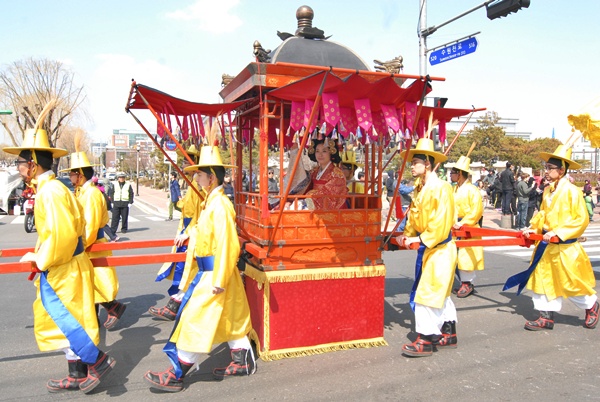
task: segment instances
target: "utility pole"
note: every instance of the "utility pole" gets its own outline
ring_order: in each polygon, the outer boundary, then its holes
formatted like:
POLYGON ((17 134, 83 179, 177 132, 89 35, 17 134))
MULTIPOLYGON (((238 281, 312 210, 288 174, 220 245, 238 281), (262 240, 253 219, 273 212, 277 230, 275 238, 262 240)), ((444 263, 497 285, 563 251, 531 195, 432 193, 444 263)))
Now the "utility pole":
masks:
POLYGON ((483 3, 439 25, 435 26, 427 27, 427 0, 419 0, 420 4, 419 25, 418 29, 419 45, 419 73, 424 77, 427 73, 427 54, 429 51, 427 48, 427 37, 431 35, 440 28, 473 12, 486 6, 488 19, 492 20, 498 18, 504 17, 511 13, 517 13, 520 9, 529 7, 531 0, 487 0, 483 3))

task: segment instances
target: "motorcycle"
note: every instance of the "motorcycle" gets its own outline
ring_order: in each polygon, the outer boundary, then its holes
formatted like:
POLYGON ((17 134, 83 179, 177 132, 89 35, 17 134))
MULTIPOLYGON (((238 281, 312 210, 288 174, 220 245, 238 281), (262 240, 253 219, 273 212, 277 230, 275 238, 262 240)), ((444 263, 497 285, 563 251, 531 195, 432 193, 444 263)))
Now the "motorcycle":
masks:
POLYGON ((24 226, 26 232, 30 233, 34 230, 35 226, 34 214, 35 196, 33 192, 29 193, 26 189, 23 193, 24 202, 22 207, 25 215, 24 226))

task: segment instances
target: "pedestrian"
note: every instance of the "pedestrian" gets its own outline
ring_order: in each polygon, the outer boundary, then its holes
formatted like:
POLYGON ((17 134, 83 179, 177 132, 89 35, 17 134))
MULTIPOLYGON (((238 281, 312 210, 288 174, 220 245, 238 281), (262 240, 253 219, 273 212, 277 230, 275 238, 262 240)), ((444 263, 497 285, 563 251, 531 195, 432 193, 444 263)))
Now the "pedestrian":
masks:
POLYGON ((392 221, 396 221, 395 205, 392 204, 392 200, 397 183, 398 172, 391 169, 388 172, 388 176, 385 183, 387 200, 389 204, 389 212, 392 221))
MULTIPOLYGON (((94 184, 103 195, 105 199, 107 207, 107 212, 112 211, 112 203, 110 199, 107 194, 106 190, 103 184, 99 180, 97 176, 93 176, 92 180, 94 184)), ((117 242, 120 238, 113 232, 108 222, 103 228, 105 234, 110 240, 110 242, 117 242)))
POLYGON ((109 196, 113 202, 113 207, 111 225, 111 230, 116 234, 119 225, 119 221, 121 221, 121 233, 127 233, 128 227, 128 223, 129 207, 134 203, 134 194, 132 184, 126 181, 126 176, 124 172, 119 172, 117 175, 117 182, 113 184, 112 192, 109 193, 109 196))
POLYGON ((50 109, 49 103, 42 111, 35 124, 35 128, 26 130, 21 146, 3 148, 4 152, 18 156, 17 165, 19 173, 27 184, 36 188, 35 225, 39 237, 34 252, 29 252, 22 257, 21 262, 34 262, 34 273, 41 273, 35 281, 36 299, 33 305, 34 333, 40 352, 64 351, 67 359, 69 373, 65 378, 47 381, 48 392, 78 389, 85 393, 91 392, 112 369, 117 362, 96 347, 100 340, 94 302, 93 267, 85 252, 82 237, 85 233, 85 222, 82 208, 67 187, 57 180, 51 169, 54 159, 68 154, 67 150, 50 147, 46 130, 40 128, 50 109))
POLYGON ((583 192, 584 194, 589 192, 590 194, 592 191, 592 187, 589 180, 586 179, 584 182, 583 192))
MULTIPOLYGON (((62 171, 68 171, 71 182, 74 186, 77 199, 83 208, 85 223, 85 234, 83 238, 83 242, 86 249, 93 244, 101 244, 106 243, 103 227, 108 223, 108 212, 105 199, 101 192, 93 185, 92 179, 94 175, 93 167, 84 151, 77 151, 70 154, 70 168, 62 171)), ((118 276, 114 267, 94 267, 93 273, 94 293, 94 303, 101 305, 107 312, 107 318, 103 325, 107 329, 112 329, 122 316, 127 306, 116 300, 119 288, 118 276)), ((94 258, 112 256, 112 251, 85 252, 90 259, 94 258)), ((79 136, 75 136, 75 150, 79 149, 79 136)))
POLYGON ((456 309, 450 297, 457 259, 457 249, 452 237, 452 227, 454 223, 455 209, 453 190, 450 184, 436 176, 433 167, 438 163, 443 162, 447 159, 445 155, 435 151, 433 141, 427 138, 420 138, 416 148, 404 151, 402 155, 403 159, 411 162, 411 172, 418 182, 404 233, 396 238, 400 246, 407 247, 414 242, 420 245, 415 268, 415 281, 410 296, 410 304, 415 314, 415 330, 418 336, 414 343, 402 345, 402 353, 409 356, 431 356, 435 345, 439 348, 453 348, 457 346, 456 326, 457 318, 456 309))
POLYGON ((587 191, 589 192, 586 192, 584 198, 586 206, 587 211, 589 216, 589 221, 592 222, 593 220, 593 211, 594 207, 593 200, 591 195, 591 191, 587 191))
POLYGON ((533 216, 534 212, 537 207, 538 191, 537 180, 533 177, 528 178, 528 186, 534 189, 529 193, 529 197, 528 206, 527 216, 524 229, 530 227, 530 222, 533 216))
POLYGON ((529 194, 536 189, 535 187, 528 184, 529 180, 529 173, 521 173, 521 180, 516 184, 517 198, 518 203, 517 207, 518 211, 516 227, 517 230, 521 230, 528 227, 527 222, 527 218, 529 206, 529 194))
MULTIPOLYGON (((268 186, 268 193, 271 194, 278 194, 279 192, 278 180, 275 178, 274 171, 271 167, 268 170, 268 180, 267 178, 268 186)), ((278 201, 277 199, 273 197, 269 197, 268 201, 269 205, 276 205, 274 204, 278 201)))
POLYGON ((169 199, 170 199, 168 211, 169 211, 169 215, 166 221, 173 221, 173 211, 174 209, 181 213, 181 208, 177 206, 182 197, 179 183, 177 179, 177 173, 172 171, 170 175, 169 192, 169 199))
POLYGON ((506 162, 506 169, 500 174, 500 178, 502 194, 502 215, 512 215, 511 204, 512 198, 514 195, 514 191, 515 179, 513 173, 513 168, 511 162, 506 162))
POLYGON ((405 228, 407 219, 407 212, 412 202, 412 198, 410 194, 413 193, 415 187, 409 184, 407 180, 403 179, 399 187, 398 194, 399 192, 400 204, 402 209, 403 217, 401 222, 398 226, 398 232, 403 232, 405 228))
POLYGON ((152 388, 170 392, 180 392, 183 388, 183 380, 190 369, 200 361, 200 354, 210 352, 214 344, 228 342, 231 349, 232 362, 225 368, 213 370, 213 375, 218 378, 234 375, 249 375, 254 373, 256 366, 253 352, 247 336, 251 330, 250 311, 241 277, 236 264, 239 256, 240 248, 236 227, 234 206, 224 194, 222 186, 226 167, 233 167, 222 164, 218 146, 205 146, 201 148, 199 164, 188 167, 186 171, 197 171, 197 183, 205 190, 207 198, 199 215, 197 224, 188 250, 198 267, 198 272, 185 294, 175 322, 173 331, 164 349, 173 365, 163 372, 148 371, 144 377, 152 388))
MULTIPOLYGON (((185 262, 178 262, 176 263, 165 263, 160 269, 155 280, 157 282, 167 279, 171 280, 171 285, 167 291, 170 297, 166 305, 162 308, 152 307, 148 311, 153 317, 169 321, 174 321, 179 309, 189 283, 189 273, 186 274, 186 266, 185 262)), ((191 184, 182 200, 181 216, 172 251, 174 253, 186 253, 188 249, 188 242, 191 232, 195 228, 200 210, 200 205, 205 200, 205 195, 203 189, 199 187, 196 181, 196 175, 191 172, 193 176, 191 184)), ((198 153, 193 146, 192 153, 188 149, 187 152, 195 163, 198 153)))
MULTIPOLYGON (((451 178, 452 182, 457 184, 454 188, 454 201, 456 209, 457 222, 453 224, 453 228, 458 230, 464 225, 471 227, 480 227, 479 223, 483 215, 483 205, 480 190, 467 180, 472 173, 470 169, 470 158, 461 156, 455 164, 451 171, 451 178)), ((476 277, 476 271, 482 271, 484 268, 484 262, 483 247, 465 247, 459 249, 457 254, 458 270, 458 274, 461 284, 456 293, 458 298, 466 298, 474 292, 474 281, 476 277)))
POLYGON ((561 310, 563 298, 567 298, 580 308, 586 311, 584 324, 585 328, 596 328, 599 308, 595 289, 595 275, 588 257, 578 238, 583 234, 589 223, 589 218, 580 189, 569 182, 566 176, 568 169, 581 169, 580 165, 571 159, 572 150, 560 144, 554 153, 541 152, 540 157, 546 162, 545 175, 550 184, 546 186, 540 211, 531 221, 531 228, 523 230, 523 235, 527 238, 533 233, 543 234, 543 241, 538 242, 533 255, 531 264, 527 270, 509 278, 504 287, 503 291, 518 285, 518 295, 525 286, 532 291, 533 307, 541 313, 536 321, 526 321, 525 329, 535 331, 547 329, 552 330, 554 326, 554 313, 561 310), (558 243, 549 242, 554 237, 558 237, 558 243))
POLYGON ((225 195, 229 198, 232 203, 234 203, 234 190, 233 186, 231 182, 231 176, 230 174, 226 174, 224 180, 223 187, 225 195))

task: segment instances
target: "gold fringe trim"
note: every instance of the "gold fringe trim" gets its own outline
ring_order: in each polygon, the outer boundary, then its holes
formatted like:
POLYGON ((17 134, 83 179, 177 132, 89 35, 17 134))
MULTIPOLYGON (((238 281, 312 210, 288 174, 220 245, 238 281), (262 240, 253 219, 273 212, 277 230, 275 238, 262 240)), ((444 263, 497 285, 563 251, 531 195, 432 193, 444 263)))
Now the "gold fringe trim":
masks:
POLYGON ((294 282, 314 280, 337 279, 348 279, 385 276, 386 272, 385 265, 381 264, 380 265, 370 266, 338 267, 305 269, 285 271, 274 271, 264 272, 246 264, 245 274, 260 284, 294 282))
POLYGON ((334 351, 385 346, 388 346, 387 342, 382 337, 370 339, 350 341, 311 346, 311 347, 283 349, 274 351, 262 351, 261 356, 261 360, 266 361, 272 361, 287 358, 291 358, 316 355, 334 351))

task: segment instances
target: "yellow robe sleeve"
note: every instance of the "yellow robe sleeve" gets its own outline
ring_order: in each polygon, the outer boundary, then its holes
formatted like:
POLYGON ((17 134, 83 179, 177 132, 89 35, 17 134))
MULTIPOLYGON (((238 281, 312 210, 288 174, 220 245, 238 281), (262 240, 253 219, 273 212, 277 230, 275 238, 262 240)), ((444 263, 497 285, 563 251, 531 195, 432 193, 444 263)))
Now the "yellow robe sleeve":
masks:
POLYGON ((84 240, 85 248, 93 244, 97 241, 97 233, 99 229, 104 227, 108 222, 108 213, 105 198, 99 190, 90 183, 86 183, 83 187, 78 199, 81 205, 86 207, 84 208, 85 228, 85 236, 84 240))
POLYGON ((416 236, 418 233, 421 241, 426 247, 431 248, 439 244, 447 238, 455 221, 455 217, 456 213, 455 209, 453 191, 450 184, 432 175, 428 179, 428 181, 421 190, 413 199, 405 232, 409 236, 416 236))
POLYGON ((55 179, 38 183, 38 194, 36 198, 36 206, 34 213, 38 235, 38 240, 35 253, 35 261, 38 269, 44 271, 54 266, 64 264, 70 261, 76 248, 79 236, 83 234, 84 226, 84 221, 82 208, 71 193, 60 188, 64 185, 55 179), (69 211, 77 211, 75 216, 69 211), (41 187, 46 187, 44 191, 40 191, 41 187))
POLYGON ((580 237, 586 229, 589 223, 589 216, 580 190, 569 182, 567 178, 562 178, 557 185, 556 190, 552 193, 549 185, 545 188, 540 212, 532 218, 531 225, 539 233, 546 231, 554 231, 559 238, 563 241, 580 237))
POLYGON ((464 183, 463 185, 457 188, 455 195, 455 201, 458 218, 461 218, 461 224, 469 226, 476 226, 483 215, 483 206, 481 194, 477 188, 470 183, 464 183))

